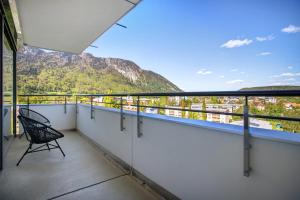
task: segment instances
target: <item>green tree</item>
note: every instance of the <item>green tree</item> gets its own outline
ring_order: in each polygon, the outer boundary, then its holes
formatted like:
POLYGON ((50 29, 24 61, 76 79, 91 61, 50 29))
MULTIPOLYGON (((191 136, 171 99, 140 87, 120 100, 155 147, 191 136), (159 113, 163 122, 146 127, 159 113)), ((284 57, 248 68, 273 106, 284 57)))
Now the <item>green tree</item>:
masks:
MULTIPOLYGON (((159 107, 164 107, 168 105, 168 98, 165 96, 161 96, 159 99, 159 107)), ((158 112, 160 114, 165 114, 165 110, 163 109, 159 109, 158 112)))
POLYGON ((220 101, 218 97, 214 96, 213 96, 210 98, 210 102, 213 104, 220 104, 220 101))
MULTIPOLYGON (((205 111, 206 111, 206 102, 204 97, 203 99, 202 106, 202 110, 205 111)), ((202 120, 206 121, 207 119, 207 114, 203 112, 202 115, 202 120)))

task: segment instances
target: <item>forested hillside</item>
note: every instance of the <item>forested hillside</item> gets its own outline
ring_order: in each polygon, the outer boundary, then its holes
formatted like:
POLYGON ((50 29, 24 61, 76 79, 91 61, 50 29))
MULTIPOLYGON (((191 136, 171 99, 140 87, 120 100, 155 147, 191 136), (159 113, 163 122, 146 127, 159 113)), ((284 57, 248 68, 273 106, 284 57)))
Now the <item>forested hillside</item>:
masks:
POLYGON ((25 47, 18 52, 17 59, 18 94, 35 94, 58 93, 105 93, 109 91, 116 93, 125 92, 168 92, 181 91, 178 87, 159 74, 146 70, 142 69, 132 61, 115 58, 99 58, 87 53, 83 53, 79 55, 57 52, 47 52, 40 49, 28 47, 25 47))

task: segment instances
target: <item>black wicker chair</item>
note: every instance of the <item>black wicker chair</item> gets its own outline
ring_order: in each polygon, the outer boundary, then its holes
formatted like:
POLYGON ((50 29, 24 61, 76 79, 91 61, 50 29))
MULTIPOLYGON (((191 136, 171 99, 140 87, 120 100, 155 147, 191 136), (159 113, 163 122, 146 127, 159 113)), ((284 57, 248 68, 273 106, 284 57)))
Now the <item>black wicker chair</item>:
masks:
POLYGON ((46 117, 39 113, 33 110, 25 108, 20 108, 19 110, 19 114, 22 116, 30 118, 36 121, 40 122, 49 126, 50 126, 50 121, 46 117))
POLYGON ((57 141, 57 139, 64 137, 64 135, 63 134, 47 125, 33 119, 23 116, 19 115, 18 118, 21 123, 23 127, 26 138, 29 142, 29 146, 18 162, 17 165, 18 166, 26 154, 31 153, 47 150, 58 148, 60 149, 60 150, 64 157, 65 155, 63 151, 57 141), (32 144, 43 144, 38 147, 33 149, 32 148, 32 144), (53 141, 57 144, 56 145, 52 144, 49 143, 53 141), (48 148, 44 148, 42 147, 47 147, 48 148))
MULTIPOLYGON (((50 120, 46 118, 46 117, 39 113, 33 110, 26 108, 20 108, 19 110, 19 114, 22 116, 27 117, 42 123, 46 125, 51 126, 50 121, 50 120)), ((24 135, 24 131, 20 136, 20 138, 24 135)))

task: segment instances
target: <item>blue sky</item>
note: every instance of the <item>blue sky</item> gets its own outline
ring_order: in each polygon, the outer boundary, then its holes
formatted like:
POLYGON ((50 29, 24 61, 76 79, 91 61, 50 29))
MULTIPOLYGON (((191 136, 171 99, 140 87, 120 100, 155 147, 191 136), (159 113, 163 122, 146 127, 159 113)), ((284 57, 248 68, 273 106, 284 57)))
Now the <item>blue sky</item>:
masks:
POLYGON ((143 0, 136 8, 118 22, 129 27, 125 29, 115 25, 92 44, 100 48, 89 48, 85 51, 99 57, 115 57, 132 60, 142 68, 154 71, 164 76, 185 91, 201 91, 236 90, 244 87, 274 85, 300 85, 300 0, 294 0, 200 0, 143 0))

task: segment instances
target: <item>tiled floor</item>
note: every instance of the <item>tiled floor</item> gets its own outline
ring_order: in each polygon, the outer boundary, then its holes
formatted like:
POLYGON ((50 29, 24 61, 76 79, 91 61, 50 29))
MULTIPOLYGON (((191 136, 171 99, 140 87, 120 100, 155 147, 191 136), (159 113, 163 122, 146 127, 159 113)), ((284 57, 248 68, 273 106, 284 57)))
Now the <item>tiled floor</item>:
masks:
POLYGON ((30 154, 26 156, 17 168, 16 164, 19 158, 26 149, 28 144, 24 137, 21 139, 16 138, 12 143, 5 159, 4 169, 0 174, 0 200, 19 199, 25 200, 46 199, 85 199, 89 200, 96 199, 112 200, 125 199, 136 199, 149 200, 156 199, 154 195, 146 190, 130 177, 123 171, 116 167, 105 158, 101 152, 78 134, 76 131, 65 132, 65 137, 59 140, 60 144, 66 154, 66 158, 62 156, 61 152, 57 149, 30 154))

